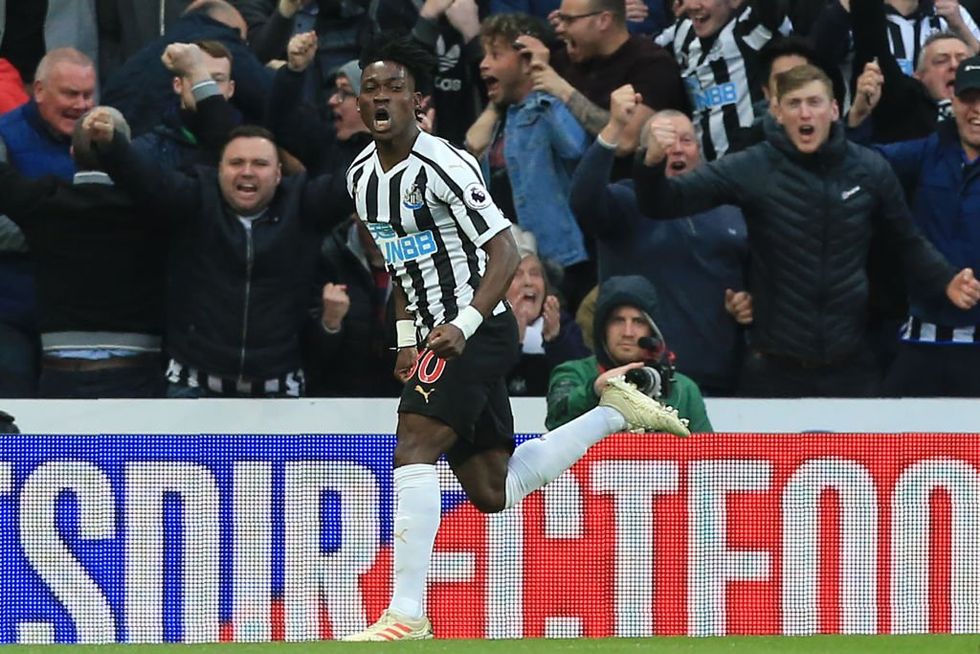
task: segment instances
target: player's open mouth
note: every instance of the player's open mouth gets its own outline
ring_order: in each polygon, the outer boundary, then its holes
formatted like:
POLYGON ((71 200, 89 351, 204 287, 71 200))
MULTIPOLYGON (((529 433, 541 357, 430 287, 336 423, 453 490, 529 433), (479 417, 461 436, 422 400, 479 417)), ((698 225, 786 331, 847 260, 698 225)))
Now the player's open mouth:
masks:
POLYGON ((375 110, 374 119, 374 124, 375 130, 387 130, 391 125, 391 119, 388 110, 384 108, 379 108, 375 110))
POLYGON ((669 163, 670 170, 675 171, 684 171, 687 167, 687 163, 681 160, 677 160, 669 163))
POLYGON ((799 128, 799 133, 804 136, 810 136, 815 133, 815 129, 813 125, 807 125, 801 125, 799 128))
POLYGON ((483 78, 487 91, 488 95, 494 95, 499 89, 499 82, 496 77, 490 76, 484 76, 483 78))
POLYGON ((245 183, 240 183, 235 186, 237 192, 244 194, 249 195, 257 193, 257 185, 253 184, 245 183))

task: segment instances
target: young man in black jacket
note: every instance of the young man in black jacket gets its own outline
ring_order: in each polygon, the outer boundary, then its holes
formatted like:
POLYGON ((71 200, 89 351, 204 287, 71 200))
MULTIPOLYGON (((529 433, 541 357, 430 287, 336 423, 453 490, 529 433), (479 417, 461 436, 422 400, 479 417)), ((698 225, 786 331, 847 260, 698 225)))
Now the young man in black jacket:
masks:
POLYGON ((309 318, 307 308, 317 245, 325 228, 349 215, 352 209, 341 178, 327 174, 310 180, 304 173, 283 179, 273 134, 258 126, 235 127, 221 153, 218 170, 199 166, 191 176, 165 170, 132 150, 124 140, 114 136, 113 124, 98 110, 85 118, 84 124, 116 182, 169 224, 172 230, 168 296, 167 334, 169 397, 233 396, 258 397, 296 397, 303 392, 299 336, 309 318))
POLYGON ((980 301, 980 285, 967 269, 957 273, 915 227, 896 177, 882 157, 846 141, 829 79, 819 68, 801 65, 777 77, 776 121, 767 121, 765 142, 677 177, 664 177, 665 146, 675 139, 671 124, 654 120, 644 161, 635 171, 638 203, 647 216, 662 218, 681 216, 726 203, 740 206, 746 219, 751 256, 749 286, 753 293, 754 321, 750 336, 752 349, 744 366, 739 393, 752 396, 868 396, 877 392, 879 377, 865 341, 868 288, 866 264, 872 234, 879 230, 900 256, 913 293, 929 298, 945 294, 954 305, 966 310, 980 301))

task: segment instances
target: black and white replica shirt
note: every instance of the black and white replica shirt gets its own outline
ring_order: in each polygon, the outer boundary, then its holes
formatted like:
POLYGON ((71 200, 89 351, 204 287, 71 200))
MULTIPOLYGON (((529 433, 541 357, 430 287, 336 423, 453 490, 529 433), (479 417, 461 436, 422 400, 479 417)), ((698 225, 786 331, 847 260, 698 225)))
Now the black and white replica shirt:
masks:
MULTIPOLYGON (((904 16, 887 3, 884 8, 887 21, 886 26, 890 50, 904 73, 911 76, 917 67, 922 47, 929 37, 938 32, 945 32, 949 30, 948 21, 936 15, 932 3, 922 3, 918 9, 909 16, 904 16)), ((980 39, 980 30, 970 14, 964 7, 959 7, 959 12, 967 28, 975 38, 980 39)))
MULTIPOLYGON (((511 224, 492 201, 477 162, 470 154, 451 145, 446 140, 421 132, 408 157, 384 173, 373 142, 357 156, 347 172, 348 190, 354 200, 357 214, 366 225, 384 256, 389 271, 401 286, 408 300, 407 309, 416 316, 416 325, 430 330, 455 318, 461 310, 470 304, 486 270, 486 252, 480 247, 511 224)), ((502 302, 493 310, 494 315, 504 310, 502 302)))
POLYGON ((671 48, 680 68, 693 111, 693 121, 704 159, 710 161, 721 157, 729 150, 730 140, 739 129, 751 126, 756 117, 753 105, 763 98, 758 53, 773 37, 774 30, 764 24, 750 4, 742 9, 738 16, 726 24, 715 37, 703 40, 696 37, 691 19, 682 19, 674 29, 672 42, 664 45, 671 48))

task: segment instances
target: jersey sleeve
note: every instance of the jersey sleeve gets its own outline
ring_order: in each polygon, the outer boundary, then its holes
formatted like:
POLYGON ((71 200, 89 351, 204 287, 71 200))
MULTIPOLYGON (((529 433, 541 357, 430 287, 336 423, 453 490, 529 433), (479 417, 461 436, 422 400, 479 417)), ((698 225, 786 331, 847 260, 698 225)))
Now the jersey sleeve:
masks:
POLYGON ((352 199, 356 200, 356 180, 363 175, 364 168, 369 165, 374 152, 375 147, 372 142, 358 154, 348 168, 345 175, 347 190, 352 199))
POLYGON ((976 39, 980 40, 980 30, 969 11, 964 6, 960 6, 959 10, 964 23, 967 29, 976 39))
POLYGON ((455 160, 447 158, 444 170, 446 174, 440 175, 438 183, 434 185, 433 190, 437 197, 449 207, 457 223, 469 239, 477 246, 481 246, 498 233, 510 227, 510 221, 506 219, 494 202, 485 184, 475 159, 454 149, 455 160))
POLYGON ((354 192, 353 177, 352 169, 348 169, 345 174, 347 191, 351 198, 356 201, 354 192))

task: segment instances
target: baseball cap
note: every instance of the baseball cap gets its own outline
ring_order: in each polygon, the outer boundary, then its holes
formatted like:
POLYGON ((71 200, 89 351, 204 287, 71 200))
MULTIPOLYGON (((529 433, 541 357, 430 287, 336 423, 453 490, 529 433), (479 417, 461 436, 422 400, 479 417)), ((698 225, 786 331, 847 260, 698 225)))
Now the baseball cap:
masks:
POLYGON ((966 59, 961 62, 956 71, 954 92, 958 96, 965 91, 974 90, 980 90, 980 56, 975 56, 966 59))
POLYGON ((335 70, 335 77, 342 75, 346 77, 351 85, 355 95, 359 95, 361 86, 361 69, 358 60, 354 59, 345 63, 335 70))

